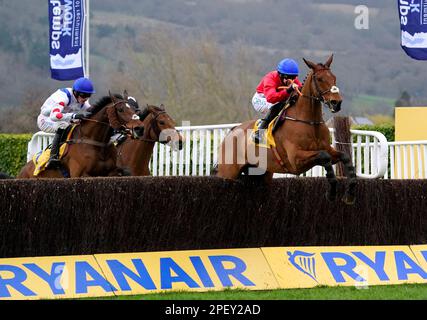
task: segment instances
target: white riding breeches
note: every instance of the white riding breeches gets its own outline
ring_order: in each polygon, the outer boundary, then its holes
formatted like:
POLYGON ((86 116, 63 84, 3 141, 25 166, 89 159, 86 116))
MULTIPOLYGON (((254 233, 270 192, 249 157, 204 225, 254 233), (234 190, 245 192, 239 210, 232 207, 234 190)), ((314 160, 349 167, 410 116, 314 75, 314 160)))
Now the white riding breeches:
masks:
POLYGON ((255 110, 263 114, 267 113, 268 111, 274 104, 268 102, 265 97, 264 94, 256 92, 253 97, 252 100, 252 104, 255 110))

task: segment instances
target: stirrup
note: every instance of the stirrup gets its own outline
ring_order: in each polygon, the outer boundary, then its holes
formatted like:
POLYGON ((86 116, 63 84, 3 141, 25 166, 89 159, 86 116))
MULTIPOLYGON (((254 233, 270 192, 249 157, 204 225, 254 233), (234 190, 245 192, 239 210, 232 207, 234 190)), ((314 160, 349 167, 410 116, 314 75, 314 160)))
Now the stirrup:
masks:
POLYGON ((253 142, 257 144, 259 144, 261 142, 260 131, 261 130, 257 130, 253 133, 252 138, 253 142))

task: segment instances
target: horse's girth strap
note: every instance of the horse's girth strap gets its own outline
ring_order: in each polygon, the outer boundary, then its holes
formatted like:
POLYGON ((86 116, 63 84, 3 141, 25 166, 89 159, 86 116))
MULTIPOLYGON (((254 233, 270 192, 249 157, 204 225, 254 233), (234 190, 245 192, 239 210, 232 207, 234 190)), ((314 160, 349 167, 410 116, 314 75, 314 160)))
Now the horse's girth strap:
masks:
POLYGON ((67 140, 66 143, 71 144, 86 144, 93 145, 99 147, 107 147, 111 145, 112 144, 111 142, 107 143, 100 142, 95 140, 87 139, 70 139, 72 140, 67 140))

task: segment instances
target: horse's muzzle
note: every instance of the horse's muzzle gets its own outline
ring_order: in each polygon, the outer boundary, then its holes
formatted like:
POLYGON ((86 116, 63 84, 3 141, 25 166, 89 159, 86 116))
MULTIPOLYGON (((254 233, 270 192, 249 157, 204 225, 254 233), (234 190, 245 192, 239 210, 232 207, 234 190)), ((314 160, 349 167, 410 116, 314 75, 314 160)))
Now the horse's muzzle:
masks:
POLYGON ((182 150, 184 145, 183 141, 182 140, 178 140, 176 141, 172 141, 168 142, 168 144, 172 149, 176 151, 178 150, 182 150))
POLYGON ((334 113, 339 112, 341 110, 341 106, 342 102, 341 100, 331 100, 327 103, 329 107, 329 108, 333 114, 334 113))

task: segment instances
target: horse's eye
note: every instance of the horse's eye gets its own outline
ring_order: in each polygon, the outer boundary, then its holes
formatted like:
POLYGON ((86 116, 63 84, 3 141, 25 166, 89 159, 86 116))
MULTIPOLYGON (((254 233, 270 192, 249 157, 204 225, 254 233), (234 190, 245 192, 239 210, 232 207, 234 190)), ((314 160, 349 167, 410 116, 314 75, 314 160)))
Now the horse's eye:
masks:
POLYGON ((323 82, 324 81, 323 78, 318 78, 318 79, 319 82, 323 82))
POLYGON ((161 125, 165 125, 165 122, 163 121, 159 121, 160 126, 161 125))
POLYGON ((124 112, 123 108, 119 108, 118 111, 120 112, 124 112))

